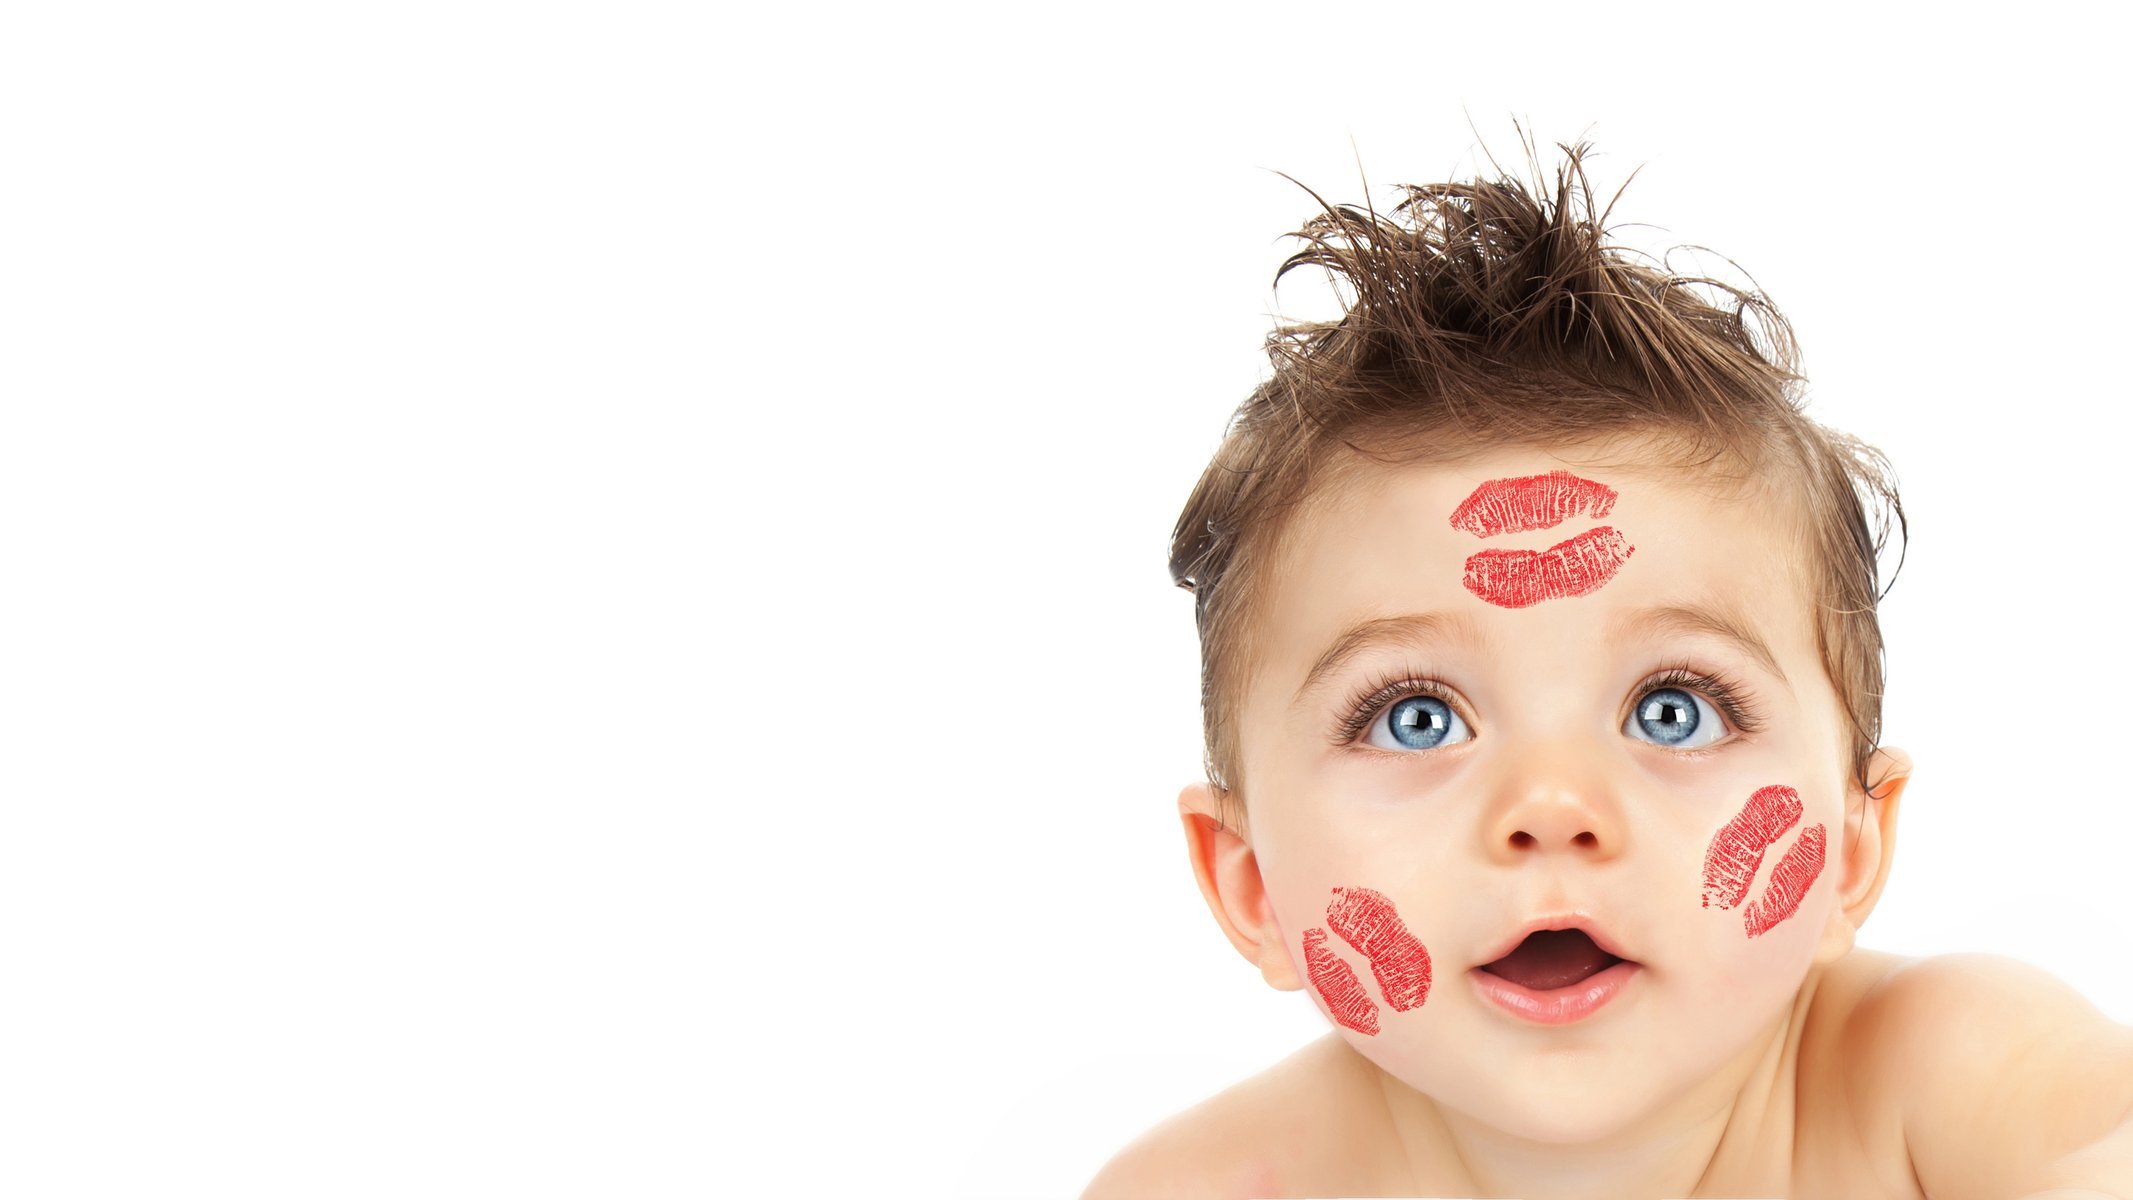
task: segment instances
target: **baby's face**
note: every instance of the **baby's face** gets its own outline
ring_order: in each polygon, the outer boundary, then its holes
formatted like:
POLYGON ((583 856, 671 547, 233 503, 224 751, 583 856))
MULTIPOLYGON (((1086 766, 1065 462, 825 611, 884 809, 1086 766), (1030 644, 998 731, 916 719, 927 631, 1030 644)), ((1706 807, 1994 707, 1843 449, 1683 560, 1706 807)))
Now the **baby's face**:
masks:
POLYGON ((1857 869, 1846 864, 1847 740, 1816 646, 1807 566, 1764 500, 1734 499, 1682 468, 1589 466, 1555 452, 1519 449, 1450 466, 1369 467, 1301 512, 1265 608, 1261 666, 1242 703, 1243 782, 1252 848, 1295 973, 1359 1053, 1444 1106, 1541 1140, 1588 1140, 1707 1090, 1750 1057, 1794 999, 1811 966, 1850 945, 1835 898, 1857 869), (1528 931, 1578 925, 1622 962, 1613 965, 1578 934, 1536 938, 1511 955, 1528 931))

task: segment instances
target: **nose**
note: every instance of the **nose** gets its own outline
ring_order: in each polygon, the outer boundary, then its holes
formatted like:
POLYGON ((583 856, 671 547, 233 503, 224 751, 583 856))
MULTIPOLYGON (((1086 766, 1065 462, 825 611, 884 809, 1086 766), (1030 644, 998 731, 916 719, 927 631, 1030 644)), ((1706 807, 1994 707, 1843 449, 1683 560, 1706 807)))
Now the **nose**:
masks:
POLYGON ((1602 773, 1571 754, 1536 754, 1525 757, 1503 782, 1485 834, 1490 858, 1509 865, 1539 854, 1568 854, 1595 862, 1621 855, 1627 838, 1619 804, 1602 773))

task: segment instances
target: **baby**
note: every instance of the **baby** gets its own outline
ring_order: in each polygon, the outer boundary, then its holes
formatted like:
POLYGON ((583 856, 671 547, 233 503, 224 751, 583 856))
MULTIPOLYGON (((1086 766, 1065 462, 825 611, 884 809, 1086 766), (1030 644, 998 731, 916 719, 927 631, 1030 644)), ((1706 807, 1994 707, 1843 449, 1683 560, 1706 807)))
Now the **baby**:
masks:
POLYGON ((1760 294, 1675 276, 1609 245, 1576 146, 1549 182, 1485 181, 1412 187, 1391 214, 1328 206, 1281 269, 1324 267, 1354 296, 1342 319, 1277 330, 1272 378, 1244 404, 1177 524, 1171 569, 1196 598, 1209 778, 1179 798, 1194 873, 1221 931, 1275 989, 1307 991, 1332 1026, 1319 1042, 1141 1136, 1102 1169, 1083 1200, 1150 1197, 2133 1197, 2133 1033, 2040 971, 1985 955, 1910 959, 1853 946, 1887 879, 1909 759, 1878 742, 1883 678, 1876 562, 1901 508, 1880 453, 1801 414, 1790 329, 1760 294))

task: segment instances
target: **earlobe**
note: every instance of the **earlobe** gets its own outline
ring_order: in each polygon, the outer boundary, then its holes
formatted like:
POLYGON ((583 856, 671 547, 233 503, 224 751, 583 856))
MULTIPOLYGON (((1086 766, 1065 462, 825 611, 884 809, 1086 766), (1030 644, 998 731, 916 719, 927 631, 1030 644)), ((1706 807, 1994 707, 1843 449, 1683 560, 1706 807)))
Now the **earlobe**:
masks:
POLYGON ((1839 909, 1832 914, 1833 936, 1825 939, 1823 959, 1830 962, 1852 947, 1853 937, 1878 902, 1892 865, 1900 800, 1909 780, 1913 763, 1904 750, 1883 746, 1869 760, 1867 774, 1872 789, 1862 789, 1856 780, 1847 781, 1844 858, 1839 881, 1839 909))
POLYGON ((1258 966, 1269 984, 1281 990, 1298 990, 1303 985, 1295 970, 1261 878, 1256 857, 1245 835, 1223 826, 1220 816, 1223 797, 1210 783, 1195 783, 1184 788, 1179 795, 1179 808, 1194 874, 1208 906, 1228 939, 1244 957, 1258 966))

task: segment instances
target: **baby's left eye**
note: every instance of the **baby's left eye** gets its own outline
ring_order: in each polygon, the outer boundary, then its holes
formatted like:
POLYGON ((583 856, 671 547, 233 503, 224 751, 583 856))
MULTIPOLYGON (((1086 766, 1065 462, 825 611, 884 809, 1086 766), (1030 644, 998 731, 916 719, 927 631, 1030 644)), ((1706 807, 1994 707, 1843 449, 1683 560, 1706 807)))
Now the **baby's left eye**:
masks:
POLYGON ((1724 721, 1710 702, 1692 692, 1676 687, 1668 686, 1652 690, 1639 700, 1625 727, 1625 732, 1664 747, 1676 749, 1695 749, 1710 745, 1725 733, 1724 721))

